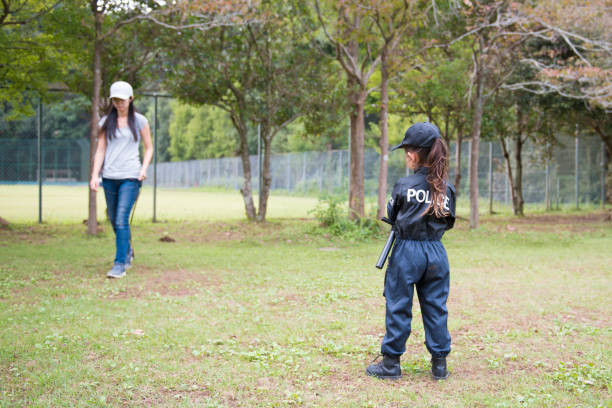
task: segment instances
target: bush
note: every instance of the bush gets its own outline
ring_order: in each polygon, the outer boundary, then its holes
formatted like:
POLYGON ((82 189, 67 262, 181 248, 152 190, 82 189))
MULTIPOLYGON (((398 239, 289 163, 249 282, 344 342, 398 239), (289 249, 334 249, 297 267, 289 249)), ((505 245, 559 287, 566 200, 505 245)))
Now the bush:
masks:
POLYGON ((329 196, 320 199, 315 208, 310 212, 319 223, 318 231, 346 239, 363 241, 380 235, 383 230, 373 214, 367 216, 356 220, 350 220, 348 217, 348 208, 344 199, 337 196, 329 196))

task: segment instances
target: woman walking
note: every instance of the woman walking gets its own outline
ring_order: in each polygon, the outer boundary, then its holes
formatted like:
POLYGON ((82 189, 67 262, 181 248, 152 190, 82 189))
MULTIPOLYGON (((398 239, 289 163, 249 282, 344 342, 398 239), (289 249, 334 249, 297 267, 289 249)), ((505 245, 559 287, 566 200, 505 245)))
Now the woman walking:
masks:
POLYGON ((134 251, 131 245, 131 236, 129 218, 136 201, 153 155, 153 145, 147 119, 135 110, 133 102, 133 89, 129 83, 122 81, 111 84, 110 93, 111 105, 107 113, 98 123, 100 129, 90 183, 92 191, 98 191, 101 176, 107 207, 107 214, 113 228, 116 240, 116 252, 113 267, 106 275, 110 278, 120 278, 124 276, 134 257, 134 251), (139 145, 142 140, 144 147, 144 157, 141 165, 139 151, 139 145))

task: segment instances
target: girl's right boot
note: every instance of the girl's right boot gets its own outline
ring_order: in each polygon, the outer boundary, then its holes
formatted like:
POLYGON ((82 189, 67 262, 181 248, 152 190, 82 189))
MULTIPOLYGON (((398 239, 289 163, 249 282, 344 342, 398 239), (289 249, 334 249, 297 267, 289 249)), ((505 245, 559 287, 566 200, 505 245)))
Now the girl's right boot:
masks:
POLYGON ((382 379, 399 379, 401 376, 400 360, 400 356, 382 355, 383 359, 377 363, 371 365, 367 367, 366 372, 367 375, 375 377, 382 379))

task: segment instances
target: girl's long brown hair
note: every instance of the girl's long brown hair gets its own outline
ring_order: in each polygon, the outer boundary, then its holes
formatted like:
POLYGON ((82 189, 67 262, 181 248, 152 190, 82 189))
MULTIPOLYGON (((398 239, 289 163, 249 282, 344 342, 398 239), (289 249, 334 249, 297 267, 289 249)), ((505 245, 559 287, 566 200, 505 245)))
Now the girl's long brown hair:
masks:
POLYGON ((444 209, 446 195, 448 171, 448 149, 443 139, 438 137, 429 149, 417 148, 409 146, 406 149, 417 154, 419 159, 419 165, 428 167, 429 171, 426 179, 430 186, 431 202, 423 214, 432 214, 437 217, 440 218, 448 215, 448 211, 444 209))

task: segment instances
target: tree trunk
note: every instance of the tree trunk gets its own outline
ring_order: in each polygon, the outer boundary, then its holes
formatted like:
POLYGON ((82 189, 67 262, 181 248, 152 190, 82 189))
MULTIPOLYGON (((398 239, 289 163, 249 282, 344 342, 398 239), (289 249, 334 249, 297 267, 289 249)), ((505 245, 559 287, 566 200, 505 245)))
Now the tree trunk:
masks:
POLYGON ((513 213, 517 216, 524 216, 524 201, 522 189, 522 148, 524 144, 525 138, 527 116, 521 107, 517 107, 517 133, 515 139, 515 148, 514 152, 515 166, 515 176, 513 200, 513 213))
POLYGON ((515 178, 513 200, 513 209, 514 215, 519 216, 524 216, 524 200, 522 192, 522 151, 523 143, 519 134, 515 142, 515 149, 514 153, 515 157, 515 171, 516 169, 515 178))
POLYGON ((240 192, 243 197, 247 219, 252 220, 256 220, 256 212, 252 195, 251 172, 251 168, 248 147, 248 138, 247 129, 244 120, 233 115, 232 116, 232 121, 239 134, 240 144, 240 154, 243 171, 243 185, 240 190, 240 192))
POLYGON ((456 150, 455 155, 456 159, 455 168, 455 183, 454 183, 456 191, 457 198, 460 194, 461 169, 461 145, 463 137, 462 130, 463 132, 463 125, 461 124, 458 129, 457 133, 456 150))
POLYGON ((381 153, 379 174, 378 187, 378 203, 377 218, 379 219, 386 215, 386 201, 387 187, 389 146, 388 145, 388 104, 389 100, 388 91, 388 86, 389 78, 387 64, 387 56, 385 51, 383 51, 381 63, 381 97, 380 120, 380 129, 381 133, 380 142, 380 147, 381 153))
POLYGON ((356 220, 365 216, 364 205, 364 107, 367 91, 361 88, 355 80, 349 78, 349 100, 351 108, 350 119, 351 131, 350 172, 349 219, 356 220))
POLYGON ((505 161, 506 164, 507 178, 510 185, 511 198, 513 203, 513 207, 514 209, 514 204, 516 200, 515 195, 516 191, 514 185, 514 179, 513 175, 510 155, 505 142, 505 135, 501 133, 500 138, 500 143, 505 161))
POLYGON ((478 169, 479 147, 481 127, 483 112, 483 89, 484 76, 481 56, 478 56, 476 71, 476 89, 474 97, 473 110, 472 139, 470 155, 470 166, 469 170, 470 188, 470 228, 474 229, 478 228, 479 219, 478 218, 478 201, 479 197, 478 178, 478 169))
MULTIPOLYGON (((89 177, 91 180, 94 158, 97 146, 98 130, 99 112, 101 85, 102 80, 101 75, 101 63, 102 41, 100 41, 103 17, 103 13, 97 10, 95 2, 92 6, 92 10, 94 14, 95 24, 94 50, 93 71, 93 93, 90 124, 90 166, 89 177)), ((87 233, 93 235, 97 234, 97 193, 89 187, 87 233)))
POLYGON ((450 134, 449 123, 450 117, 449 119, 450 114, 448 110, 445 115, 445 117, 444 124, 445 122, 444 128, 445 128, 443 137, 445 142, 447 146, 450 146, 450 134))
POLYGON ((267 211, 267 201, 268 201, 271 184, 270 164, 271 140, 269 125, 265 124, 261 128, 264 147, 264 153, 262 175, 263 184, 259 198, 259 206, 256 221, 264 223, 267 211))

